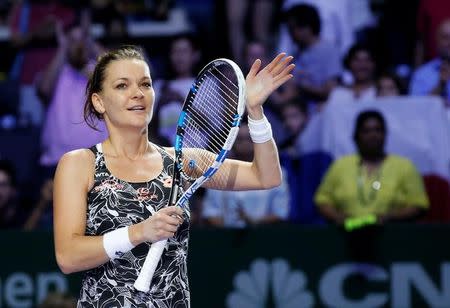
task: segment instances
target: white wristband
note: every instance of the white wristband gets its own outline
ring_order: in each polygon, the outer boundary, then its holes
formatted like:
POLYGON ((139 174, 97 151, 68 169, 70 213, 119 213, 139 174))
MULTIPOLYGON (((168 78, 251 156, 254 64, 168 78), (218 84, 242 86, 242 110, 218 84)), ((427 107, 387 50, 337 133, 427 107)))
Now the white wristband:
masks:
POLYGON ((272 133, 271 124, 270 124, 265 116, 263 116, 263 118, 259 120, 255 120, 251 119, 248 115, 248 124, 250 136, 253 142, 256 143, 264 143, 272 139, 272 133))
POLYGON ((105 250, 107 254, 112 260, 116 258, 121 256, 135 247, 130 241, 128 233, 128 227, 123 227, 118 229, 111 231, 103 235, 103 245, 105 250))

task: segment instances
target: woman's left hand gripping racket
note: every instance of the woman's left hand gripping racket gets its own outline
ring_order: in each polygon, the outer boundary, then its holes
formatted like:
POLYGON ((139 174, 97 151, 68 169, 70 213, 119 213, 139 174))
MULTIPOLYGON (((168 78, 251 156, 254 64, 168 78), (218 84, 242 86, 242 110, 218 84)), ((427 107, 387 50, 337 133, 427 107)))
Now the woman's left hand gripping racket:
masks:
MULTIPOLYGON (((245 103, 245 79, 239 67, 233 62, 227 59, 217 59, 206 65, 199 74, 186 98, 179 118, 175 143, 175 159, 172 188, 169 199, 169 205, 177 205, 183 207, 196 190, 206 181, 212 177, 224 161, 227 154, 234 142, 238 132, 241 117, 244 111, 245 103), (178 200, 177 198, 182 179, 191 184, 188 188, 183 182, 184 192, 178 200)), ((137 290, 145 292, 149 290, 151 281, 167 242, 166 239, 152 244, 140 273, 134 285, 137 290)))

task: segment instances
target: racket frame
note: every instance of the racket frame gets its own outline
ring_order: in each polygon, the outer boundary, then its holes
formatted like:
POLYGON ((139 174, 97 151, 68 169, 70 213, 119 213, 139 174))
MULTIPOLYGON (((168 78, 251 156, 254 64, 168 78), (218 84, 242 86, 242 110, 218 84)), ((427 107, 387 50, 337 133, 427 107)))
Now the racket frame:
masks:
MULTIPOLYGON (((175 153, 172 188, 169 197, 169 204, 179 206, 185 210, 187 203, 197 189, 214 175, 225 160, 227 153, 231 150, 238 133, 241 118, 245 108, 246 93, 245 88, 245 79, 240 69, 237 64, 230 60, 225 58, 219 58, 208 63, 200 72, 196 80, 193 84, 184 102, 177 124, 177 130, 174 149, 175 153), (223 65, 223 62, 231 66, 236 74, 239 92, 238 101, 237 112, 233 117, 233 123, 224 145, 215 160, 210 167, 185 190, 177 201, 177 198, 183 174, 182 151, 184 128, 184 124, 187 112, 187 108, 191 105, 199 86, 198 81, 202 82, 201 77, 207 70, 215 68, 213 66, 223 65)), ((143 265, 140 273, 134 284, 135 289, 144 292, 148 292, 150 288, 150 284, 168 240, 166 239, 151 244, 150 249, 143 265)), ((185 211, 189 215, 189 212, 185 211)))

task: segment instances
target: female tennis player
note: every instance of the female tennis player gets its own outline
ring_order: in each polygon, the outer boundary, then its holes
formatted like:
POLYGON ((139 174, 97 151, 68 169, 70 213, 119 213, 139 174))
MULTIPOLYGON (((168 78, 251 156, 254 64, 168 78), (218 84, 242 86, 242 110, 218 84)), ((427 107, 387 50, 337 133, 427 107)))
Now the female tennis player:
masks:
MULTIPOLYGON (((54 180, 54 234, 56 258, 59 266, 64 273, 85 271, 77 307, 189 307, 190 299, 186 263, 188 240, 189 220, 180 207, 167 206, 171 186, 174 148, 163 148, 149 141, 147 128, 152 116, 152 111, 155 95, 149 68, 140 49, 132 46, 126 46, 106 53, 99 58, 86 89, 85 118, 92 125, 94 120, 105 121, 109 136, 105 141, 89 149, 80 149, 65 154, 59 161, 54 180), (173 247, 163 254, 158 272, 154 275, 149 292, 137 291, 133 286, 152 243, 169 238, 173 247)), ((280 185, 281 177, 277 149, 272 137, 270 124, 264 116, 263 103, 272 92, 291 78, 294 65, 290 64, 292 57, 280 54, 262 70, 260 60, 255 61, 246 78, 246 106, 254 149, 254 157, 252 162, 225 160, 222 166, 213 177, 221 180, 207 182, 206 187, 225 190, 263 189, 280 185)))

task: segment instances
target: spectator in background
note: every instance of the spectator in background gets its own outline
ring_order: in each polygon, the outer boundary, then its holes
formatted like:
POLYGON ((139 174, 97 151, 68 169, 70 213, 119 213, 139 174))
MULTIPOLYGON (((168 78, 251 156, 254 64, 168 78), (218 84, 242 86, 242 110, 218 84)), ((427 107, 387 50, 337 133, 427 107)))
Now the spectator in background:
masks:
MULTIPOLYGON (((296 99, 285 102, 281 107, 281 118, 284 125, 285 137, 279 144, 280 156, 281 165, 285 171, 284 175, 287 180, 289 191, 289 220, 296 223, 305 222, 309 217, 309 215, 304 215, 304 208, 308 206, 304 200, 305 185, 302 185, 302 167, 304 163, 301 159, 302 154, 300 144, 300 139, 309 119, 307 111, 307 107, 305 103, 296 99), (301 221, 302 218, 306 220, 301 221)), ((308 183, 312 184, 311 179, 308 179, 308 183)), ((309 208, 315 208, 312 204, 309 208)))
POLYGON ((26 220, 23 229, 29 231, 39 229, 52 230, 53 222, 53 179, 47 179, 44 183, 41 188, 40 196, 38 201, 33 208, 32 212, 26 220))
POLYGON ((268 51, 267 46, 263 41, 255 40, 249 40, 246 44, 244 50, 244 56, 245 62, 243 68, 244 72, 245 72, 249 71, 253 63, 256 59, 260 59, 262 63, 262 65, 267 65, 270 61, 270 56, 268 51))
MULTIPOLYGON (((207 189, 201 212, 207 224, 214 226, 240 228, 256 225, 282 222, 287 220, 289 211, 289 193, 286 181, 283 179, 282 184, 278 187, 269 190, 237 191, 232 192, 207 189)), ((251 161, 253 156, 253 145, 250 136, 248 125, 244 122, 242 122, 233 149, 233 158, 246 161, 251 161)))
POLYGON ((439 38, 435 37, 441 24, 450 17, 450 2, 447 0, 420 0, 416 21, 417 25, 417 39, 415 51, 415 67, 419 67, 424 63, 436 58, 440 56, 439 38))
POLYGON ((377 92, 377 96, 380 97, 390 97, 395 96, 404 95, 405 93, 403 86, 400 80, 395 74, 391 73, 383 73, 378 77, 376 85, 377 92))
POLYGON ((179 114, 183 103, 195 79, 196 74, 195 70, 200 61, 201 55, 198 42, 195 36, 191 34, 180 34, 172 39, 170 46, 169 56, 170 74, 167 79, 157 80, 152 84, 157 94, 154 110, 154 116, 149 129, 150 137, 153 141, 156 138, 163 146, 172 146, 176 132, 176 128, 179 114))
POLYGON ((50 0, 46 1, 14 1, 9 19, 9 28, 11 32, 11 42, 16 51, 15 56, 9 74, 9 78, 19 83, 20 93, 20 104, 19 109, 21 118, 23 118, 27 125, 41 126, 44 116, 44 111, 38 97, 36 96, 34 84, 41 68, 46 66, 50 63, 56 52, 55 44, 56 28, 58 21, 65 27, 75 22, 76 16, 76 11, 67 5, 55 0, 50 0))
MULTIPOLYGON (((326 100, 331 90, 337 85, 341 70, 340 58, 336 51, 336 47, 332 44, 320 38, 321 22, 317 11, 312 5, 301 4, 291 8, 284 14, 289 31, 291 37, 298 48, 298 53, 295 58, 296 69, 295 84, 300 94, 303 95, 308 102, 322 102, 326 100)), ((295 85, 292 81, 289 85, 295 85)))
POLYGON ((355 102, 373 99, 376 95, 375 75, 376 69, 376 64, 374 54, 368 46, 361 44, 356 44, 350 48, 345 60, 344 63, 346 67, 350 71, 353 80, 351 86, 341 86, 337 87, 330 93, 329 102, 355 102))
POLYGON ((354 140, 357 147, 357 153, 343 157, 332 163, 315 195, 315 201, 320 211, 324 216, 335 224, 342 225, 349 218, 361 218, 370 215, 375 215, 378 223, 382 224, 386 222, 410 219, 417 217, 421 211, 427 209, 429 204, 422 179, 414 166, 408 159, 386 153, 384 147, 387 130, 384 118, 379 111, 364 111, 357 116, 354 134, 354 140))
POLYGON ((439 26, 436 34, 437 44, 437 57, 417 68, 411 79, 409 91, 411 95, 436 95, 441 97, 448 103, 450 99, 450 18, 443 21, 439 26))
MULTIPOLYGON (((316 8, 319 14, 321 22, 321 27, 320 36, 322 40, 329 42, 334 46, 340 57, 346 54, 347 50, 354 43, 354 31, 365 24, 366 19, 370 19, 368 5, 364 5, 366 1, 358 1, 358 4, 354 4, 354 1, 346 0, 333 1, 325 0, 283 0, 282 10, 286 11, 295 6, 301 4, 305 4, 310 5, 316 8), (356 6, 357 12, 352 13, 352 9, 355 10, 352 6, 356 6), (357 20, 353 15, 358 16, 357 20)), ((279 33, 279 40, 277 50, 291 54, 295 54, 295 47, 284 25, 281 25, 279 33)))
POLYGON ((123 12, 119 11, 120 4, 119 1, 103 0, 90 0, 89 9, 90 9, 91 21, 94 24, 99 24, 103 26, 104 30, 104 36, 98 39, 106 49, 112 49, 117 48, 121 45, 130 43, 130 38, 128 32, 126 18, 123 12))
POLYGON ((308 119, 307 109, 306 104, 298 100, 294 99, 284 103, 281 107, 281 118, 285 128, 284 133, 285 138, 281 141, 279 147, 281 151, 285 152, 294 159, 300 155, 297 141, 306 126, 308 119))
POLYGON ((39 70, 37 63, 47 65, 51 60, 56 51, 52 42, 56 34, 56 24, 59 20, 64 26, 68 26, 75 21, 76 12, 71 8, 55 0, 47 1, 15 1, 12 8, 10 18, 11 39, 16 47, 24 52, 22 55, 18 55, 14 68, 13 77, 18 77, 22 84, 32 84, 39 70))
POLYGON ((89 68, 89 61, 94 59, 100 50, 99 46, 94 43, 89 37, 87 24, 80 26, 76 25, 69 28, 65 34, 61 24, 57 25, 58 51, 50 64, 43 73, 37 84, 38 93, 46 107, 47 111, 41 137, 41 152, 40 163, 44 168, 44 177, 51 177, 58 161, 64 153, 77 148, 85 148, 104 140, 107 135, 103 122, 99 122, 97 126, 98 131, 93 130, 83 121, 83 106, 89 68))
POLYGON ((232 58, 240 65, 244 64, 245 59, 244 52, 245 47, 249 39, 247 38, 246 33, 251 39, 255 39, 265 44, 269 43, 270 26, 273 19, 274 6, 274 2, 269 0, 259 0, 255 1, 243 0, 226 0, 225 2, 227 19, 228 39, 231 50, 232 58), (250 21, 248 26, 245 22, 250 21))
POLYGON ((18 195, 17 191, 15 174, 15 170, 12 164, 8 161, 4 160, 0 160, 0 229, 20 228, 23 222, 22 219, 23 210, 19 208, 20 204, 18 200, 18 195))

